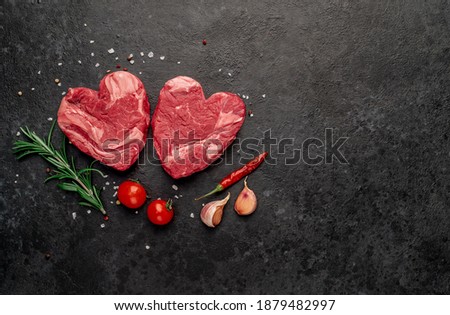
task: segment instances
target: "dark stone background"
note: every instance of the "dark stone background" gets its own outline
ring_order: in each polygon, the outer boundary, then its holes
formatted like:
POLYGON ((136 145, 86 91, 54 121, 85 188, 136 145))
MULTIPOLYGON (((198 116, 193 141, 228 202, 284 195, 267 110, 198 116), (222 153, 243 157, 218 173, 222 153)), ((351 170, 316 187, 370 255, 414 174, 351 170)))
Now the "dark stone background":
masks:
MULTIPOLYGON (((0 283, 0 293, 158 294, 193 293, 403 294, 450 293, 450 171, 449 167, 450 63, 450 8, 447 1, 282 1, 199 1, 190 5, 175 1, 74 1, 4 1, 1 8, 2 64, 1 114, 0 283), (107 69, 114 69, 118 62, 140 77, 146 86, 153 110, 163 83, 176 75, 189 75, 203 84, 206 94, 224 90, 251 96, 246 102, 255 117, 248 117, 238 137, 261 137, 264 130, 271 129, 274 138, 293 137, 297 149, 307 137, 324 138, 325 128, 333 128, 336 136, 350 137, 341 149, 350 163, 284 166, 282 153, 272 152, 279 165, 264 165, 248 179, 259 198, 259 208, 250 218, 239 218, 228 204, 221 226, 212 231, 197 218, 202 205, 192 199, 213 187, 215 182, 238 165, 218 165, 183 180, 173 181, 159 166, 143 165, 121 174, 100 166, 111 177, 95 179, 99 186, 111 181, 102 196, 112 219, 101 229, 102 216, 77 205, 77 196, 57 190, 54 181, 44 185, 46 163, 36 156, 17 163, 10 150, 19 127, 26 125, 44 135, 50 127, 49 117, 55 118, 62 92, 75 85, 95 88, 107 69), (176 203, 175 221, 164 229, 150 225, 143 210, 137 215, 113 204, 113 183, 129 177, 141 179, 153 198, 183 195, 176 203), (136 56, 134 66, 125 61, 130 52, 136 56), (54 78, 62 79, 62 87, 55 86, 54 78), (176 193, 171 187, 175 182, 181 188, 176 193), (156 53, 153 59, 146 57, 149 51, 156 53), (117 52, 111 55, 106 51, 112 47, 117 52)), ((81 166, 90 159, 71 148, 81 166)), ((235 198, 243 185, 239 184, 229 190, 235 198)), ((227 151, 226 156, 240 157, 238 152, 227 151)))

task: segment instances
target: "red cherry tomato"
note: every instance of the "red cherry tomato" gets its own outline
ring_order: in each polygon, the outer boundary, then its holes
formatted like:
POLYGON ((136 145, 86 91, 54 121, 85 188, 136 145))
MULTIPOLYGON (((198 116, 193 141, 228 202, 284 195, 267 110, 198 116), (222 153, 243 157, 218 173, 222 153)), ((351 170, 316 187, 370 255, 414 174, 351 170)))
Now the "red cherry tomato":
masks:
POLYGON ((159 225, 163 225, 167 224, 173 219, 174 213, 172 206, 172 201, 170 198, 168 201, 162 200, 155 200, 150 203, 147 209, 147 215, 149 220, 154 224, 159 225))
POLYGON ((118 200, 125 206, 129 208, 134 209, 141 207, 146 201, 147 194, 144 187, 140 184, 131 180, 127 180, 120 184, 118 191, 118 200))

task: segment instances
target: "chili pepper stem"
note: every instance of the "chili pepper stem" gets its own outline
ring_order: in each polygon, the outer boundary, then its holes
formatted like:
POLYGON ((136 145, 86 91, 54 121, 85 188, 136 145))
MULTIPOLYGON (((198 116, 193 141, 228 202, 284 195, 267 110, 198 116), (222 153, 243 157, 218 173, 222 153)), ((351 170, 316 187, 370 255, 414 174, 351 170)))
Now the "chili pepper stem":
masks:
POLYGON ((206 197, 214 194, 223 190, 224 189, 222 185, 218 184, 213 190, 206 194, 200 197, 193 199, 196 201, 202 199, 206 197))

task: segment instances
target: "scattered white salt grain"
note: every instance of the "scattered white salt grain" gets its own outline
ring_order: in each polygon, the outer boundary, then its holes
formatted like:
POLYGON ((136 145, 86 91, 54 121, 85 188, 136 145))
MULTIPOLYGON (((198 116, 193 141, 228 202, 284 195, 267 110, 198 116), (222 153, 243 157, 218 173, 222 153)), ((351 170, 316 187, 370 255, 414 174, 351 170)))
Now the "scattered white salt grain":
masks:
POLYGON ((128 61, 131 63, 129 64, 134 64, 136 62, 133 60, 128 61))
POLYGON ((177 187, 174 183, 172 186, 173 189, 177 191, 178 189, 178 185, 177 187))
POLYGON ((160 56, 160 60, 164 60, 165 58, 165 56, 160 56))
POLYGON ((154 53, 150 51, 148 54, 149 59, 150 58, 153 58, 154 57, 154 53))
POLYGON ((111 204, 113 204, 113 201, 110 201, 111 204))
POLYGON ((110 186, 110 182, 108 181, 104 184, 108 186, 109 184, 110 186))
POLYGON ((40 69, 37 73, 39 76, 41 73, 40 69))
POLYGON ((139 72, 140 75, 142 75, 142 72, 139 72))
POLYGON ((77 216, 77 213, 75 212, 72 213, 73 220, 75 220, 77 216))
POLYGON ((247 94, 246 97, 247 101, 249 98, 249 96, 247 94))
POLYGON ((66 93, 64 90, 61 94, 64 96, 66 93))
POLYGON ((229 71, 228 76, 230 76, 231 78, 232 75, 229 71))
POLYGON ((174 195, 174 198, 179 199, 179 196, 178 195, 174 195))
POLYGON ((266 94, 263 94, 262 97, 265 98, 266 98, 266 94))
POLYGON ((105 224, 103 223, 99 226, 102 228, 106 227, 105 226, 105 224))
POLYGON ((87 25, 88 24, 84 23, 84 27, 87 27, 87 25))
POLYGON ((205 206, 204 202, 203 204, 202 202, 202 206, 205 206))
POLYGON ((108 178, 108 176, 109 175, 105 174, 101 176, 104 178, 108 178))
POLYGON ((115 180, 114 182, 113 180, 113 184, 116 184, 115 180))
POLYGON ((179 197, 182 198, 184 196, 180 194, 179 197))
POLYGON ((91 55, 92 57, 95 56, 94 52, 91 52, 91 55))
POLYGON ((118 60, 119 58, 120 57, 115 57, 115 60, 118 60))
POLYGON ((60 81, 57 85, 57 86, 61 86, 62 84, 60 81))
POLYGON ((17 180, 15 180, 14 183, 17 183, 17 180))
POLYGON ((16 136, 20 136, 21 134, 19 130, 16 134, 16 136))
POLYGON ((144 53, 142 52, 140 52, 140 56, 144 56, 144 53))
POLYGON ((47 119, 48 121, 52 121, 54 119, 52 117, 48 117, 47 119))
POLYGON ((144 247, 148 250, 151 248, 149 247, 151 246, 147 245, 144 247))
POLYGON ((80 60, 77 61, 79 62, 77 63, 82 64, 82 61, 80 60))
POLYGON ((101 64, 97 63, 96 62, 95 67, 99 67, 100 65, 101 64))
MULTIPOLYGON (((113 195, 113 197, 116 197, 117 195, 117 190, 113 195)), ((112 202, 111 201, 111 203, 112 203, 112 202)))
POLYGON ((254 115, 252 112, 249 116, 249 117, 253 117, 254 115))
POLYGON ((244 95, 242 95, 242 98, 245 99, 247 97, 244 95))
POLYGON ((158 197, 157 200, 161 200, 161 197, 158 197))
POLYGON ((95 41, 94 40, 90 40, 90 42, 92 45, 95 41))
POLYGON ((116 190, 117 190, 119 186, 113 186, 113 189, 116 190))
POLYGON ((59 61, 58 66, 62 66, 62 64, 64 63, 60 62, 59 61))
POLYGON ((181 64, 181 62, 179 61, 177 61, 177 64, 181 64))
POLYGON ((36 89, 33 87, 32 86, 31 91, 34 91, 36 89))
POLYGON ((190 216, 192 218, 194 218, 194 213, 191 213, 190 216))
POLYGON ((16 174, 16 177, 19 177, 19 174, 16 174))
POLYGON ((145 63, 145 60, 142 60, 142 63, 145 63))
POLYGON ((223 70, 221 68, 217 71, 221 72, 223 70))
POLYGON ((87 212, 86 210, 87 214, 91 214, 91 210, 87 210, 87 212))
POLYGON ((111 54, 112 54, 116 51, 112 48, 110 48, 109 50, 108 48, 108 53, 111 54))
POLYGON ((102 187, 103 192, 106 188, 104 187, 102 187))
POLYGON ((138 215, 140 213, 137 211, 135 211, 135 214, 138 215))

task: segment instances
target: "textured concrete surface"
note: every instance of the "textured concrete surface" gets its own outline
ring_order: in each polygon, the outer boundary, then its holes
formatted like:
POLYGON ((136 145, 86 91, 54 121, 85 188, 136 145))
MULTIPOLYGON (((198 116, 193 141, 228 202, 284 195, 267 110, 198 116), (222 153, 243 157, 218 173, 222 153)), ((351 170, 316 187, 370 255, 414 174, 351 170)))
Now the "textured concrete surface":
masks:
MULTIPOLYGON (((4 1, 1 8, 0 29, 2 38, 1 89, 0 271, 0 293, 83 293, 111 294, 206 293, 393 294, 450 293, 450 155, 450 7, 448 1, 285 1, 276 4, 268 1, 216 1, 182 5, 179 1, 150 2, 146 1, 81 1, 70 5, 59 1, 4 1), (172 181, 159 166, 139 165, 123 175, 101 166, 110 176, 106 179, 96 176, 96 184, 107 187, 102 196, 112 219, 101 229, 102 217, 77 205, 77 196, 57 190, 55 181, 44 185, 46 164, 36 156, 17 163, 10 150, 20 126, 27 126, 45 135, 57 111, 62 92, 75 85, 95 88, 107 69, 114 70, 118 62, 144 81, 154 111, 160 87, 169 79, 178 75, 190 75, 202 83, 207 94, 222 90, 248 95, 247 105, 255 115, 247 119, 238 136, 261 138, 263 131, 270 129, 274 138, 294 138, 297 149, 307 137, 324 138, 325 128, 333 128, 336 137, 349 137, 341 149, 349 163, 283 165, 283 157, 293 152, 272 152, 279 164, 262 166, 248 181, 259 198, 259 209, 247 219, 236 216, 229 203, 221 227, 211 231, 198 218, 201 205, 192 198, 212 188, 215 182, 237 166, 220 164, 183 180, 172 181), (144 210, 135 214, 113 204, 114 183, 129 177, 142 179, 152 198, 184 195, 175 202, 176 214, 173 224, 159 229, 147 222, 144 210), (125 61, 129 53, 136 55, 134 66, 125 61), (55 85, 54 78, 60 78, 62 86, 55 85), (171 187, 175 182, 179 189, 176 193, 171 187)), ((70 148, 80 166, 91 159, 70 148)), ((230 189, 235 198, 243 186, 239 184, 230 189)), ((226 156, 238 157, 240 153, 227 151, 226 156)))

